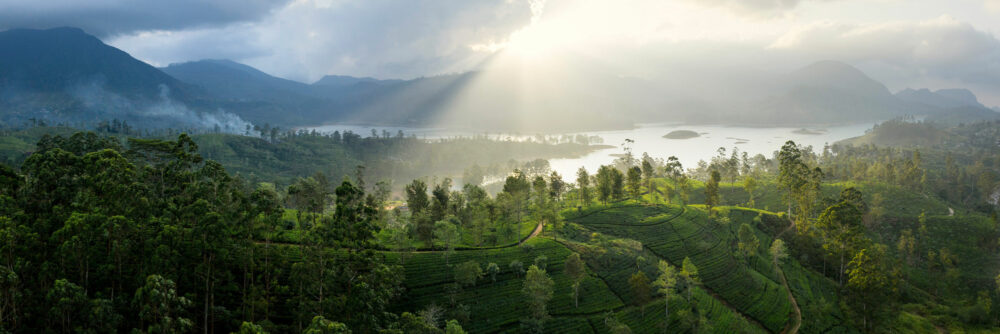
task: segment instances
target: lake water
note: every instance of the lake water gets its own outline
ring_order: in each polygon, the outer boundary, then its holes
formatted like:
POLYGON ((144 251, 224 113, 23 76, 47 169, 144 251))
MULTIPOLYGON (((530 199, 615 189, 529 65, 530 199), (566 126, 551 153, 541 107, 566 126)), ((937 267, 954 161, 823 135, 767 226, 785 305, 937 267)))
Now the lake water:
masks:
POLYGON ((620 131, 601 131, 589 133, 603 137, 605 144, 619 146, 614 148, 596 151, 580 158, 568 159, 550 159, 551 168, 566 177, 575 175, 577 169, 582 166, 593 174, 600 165, 607 164, 615 159, 613 155, 625 153, 621 146, 627 138, 635 141, 631 145, 633 154, 638 158, 646 151, 652 157, 665 159, 670 156, 676 156, 686 169, 696 166, 699 160, 709 160, 716 155, 718 147, 725 147, 728 153, 735 147, 751 156, 762 154, 770 158, 787 140, 792 140, 801 145, 812 145, 815 151, 821 151, 825 144, 865 134, 874 124, 861 124, 823 128, 813 134, 795 133, 801 128, 774 128, 740 127, 713 125, 688 125, 644 124, 635 129, 620 131), (699 137, 684 139, 667 139, 662 136, 677 130, 688 130, 700 133, 699 137))
MULTIPOLYGON (((801 145, 812 145, 817 152, 822 150, 823 146, 844 139, 862 135, 875 124, 871 123, 827 127, 819 129, 811 128, 810 134, 797 132, 800 128, 746 127, 715 125, 651 124, 642 124, 631 130, 597 131, 582 132, 588 135, 595 135, 603 138, 604 144, 616 147, 595 151, 581 157, 569 159, 549 159, 551 168, 562 175, 568 180, 575 178, 576 171, 582 166, 593 174, 600 165, 611 163, 616 155, 624 152, 621 146, 627 138, 633 140, 631 147, 636 157, 641 157, 643 152, 648 152, 651 157, 665 159, 670 156, 676 156, 685 168, 695 167, 699 160, 708 160, 717 154, 716 150, 720 147, 725 147, 728 153, 734 146, 750 155, 763 154, 769 158, 788 140, 792 140, 801 145), (676 130, 688 130, 700 133, 699 137, 684 139, 667 139, 662 136, 676 130)), ((462 130, 443 129, 340 125, 327 125, 306 129, 327 132, 350 130, 363 136, 369 136, 374 128, 380 135, 384 129, 394 136, 401 129, 407 136, 414 135, 420 138, 430 139, 459 136, 469 136, 477 133, 462 130)), ((528 138, 522 134, 502 135, 494 133, 491 137, 510 138, 528 138)))

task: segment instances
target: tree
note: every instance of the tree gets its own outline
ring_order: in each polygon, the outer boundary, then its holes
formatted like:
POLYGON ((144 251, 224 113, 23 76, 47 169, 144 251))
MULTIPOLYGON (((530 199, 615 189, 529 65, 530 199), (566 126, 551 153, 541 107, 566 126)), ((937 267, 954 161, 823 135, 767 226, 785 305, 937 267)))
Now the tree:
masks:
POLYGON ((429 204, 429 201, 427 193, 427 187, 426 183, 420 180, 413 180, 410 184, 405 187, 407 205, 411 213, 415 214, 421 212, 427 208, 429 204))
POLYGON ((615 168, 611 168, 611 186, 612 184, 611 193, 611 197, 615 200, 620 200, 624 198, 624 176, 622 172, 615 168))
POLYGON ((441 183, 435 186, 432 192, 431 203, 431 219, 435 221, 442 220, 449 212, 449 205, 451 198, 450 194, 451 190, 451 178, 445 178, 441 183))
POLYGON ((469 286, 475 285, 476 281, 483 277, 483 272, 478 263, 472 260, 469 260, 458 265, 455 269, 455 279, 459 284, 469 286))
POLYGON ((598 198, 602 203, 606 204, 609 199, 612 199, 614 191, 614 174, 617 170, 610 166, 602 165, 598 170, 596 177, 597 181, 596 189, 597 189, 598 198))
POLYGON ((903 255, 906 260, 907 264, 912 266, 914 261, 916 250, 916 240, 911 229, 904 229, 901 233, 899 239, 897 243, 897 249, 901 255, 903 255))
POLYGON ((549 177, 549 184, 550 194, 552 199, 557 201, 562 199, 562 196, 566 189, 566 184, 564 180, 563 182, 562 176, 555 171, 553 171, 549 177))
POLYGON ((622 323, 615 317, 614 312, 609 311, 605 313, 604 320, 605 325, 610 333, 615 334, 630 334, 632 333, 631 329, 627 325, 622 323))
POLYGON ((747 176, 743 179, 743 187, 748 194, 749 198, 747 205, 751 208, 755 207, 754 193, 758 186, 757 181, 753 176, 747 176))
POLYGON ((697 266, 691 261, 689 257, 685 257, 682 263, 682 267, 680 273, 679 272, 680 277, 684 279, 686 287, 688 294, 688 300, 690 303, 694 286, 700 283, 700 280, 697 266))
POLYGON ((466 334, 466 332, 462 327, 455 319, 447 321, 445 328, 445 334, 466 334))
POLYGON ((642 172, 641 168, 637 166, 633 166, 627 170, 627 184, 630 195, 633 199, 638 199, 641 193, 642 179, 642 172))
POLYGON ((633 302, 638 306, 640 306, 641 314, 644 318, 644 313, 645 305, 651 300, 651 292, 650 281, 643 271, 639 271, 630 276, 629 283, 633 297, 633 302))
POLYGON ((488 263, 488 264, 486 268, 486 272, 490 277, 492 284, 495 284, 497 274, 499 274, 500 270, 499 266, 495 263, 493 262, 488 263))
POLYGON ((523 264, 521 261, 517 260, 512 260, 509 265, 510 270, 514 273, 516 277, 519 277, 524 273, 523 264))
POLYGON ((535 320, 541 322, 548 318, 547 305, 548 301, 552 298, 554 282, 547 274, 545 270, 541 269, 536 266, 532 265, 527 272, 522 290, 528 300, 528 305, 531 311, 531 317, 535 320))
POLYGON ((448 220, 442 220, 435 223, 434 228, 434 233, 435 239, 441 243, 445 251, 444 256, 447 264, 449 264, 449 257, 454 251, 455 244, 460 240, 460 235, 457 227, 448 220))
POLYGON ((543 270, 547 270, 547 261, 548 259, 546 255, 538 255, 534 260, 534 265, 543 270))
POLYGON ((749 261, 754 256, 755 256, 760 246, 759 240, 752 227, 748 224, 744 223, 740 227, 738 231, 738 250, 745 261, 749 261))
POLYGON ((585 266, 578 253, 573 253, 565 260, 565 266, 564 273, 573 280, 573 290, 572 294, 574 298, 574 303, 575 307, 578 307, 579 287, 581 281, 585 274, 585 266))
POLYGON ((788 256, 786 247, 783 240, 779 239, 775 239, 772 243, 769 249, 770 253, 776 264, 780 264, 788 256))
POLYGON ((665 310, 665 327, 669 322, 669 299, 673 296, 675 287, 678 280, 678 274, 676 268, 670 265, 666 261, 660 260, 658 264, 658 268, 659 274, 657 278, 653 283, 653 286, 656 287, 658 293, 662 294, 664 296, 665 310))
POLYGON ((269 333, 261 326, 251 322, 243 321, 238 332, 235 332, 235 334, 265 334, 269 333))
POLYGON ((64 279, 55 280, 53 287, 48 291, 47 296, 48 301, 51 306, 50 314, 56 315, 61 328, 64 333, 75 332, 81 331, 84 327, 83 323, 86 319, 86 312, 88 301, 85 295, 83 288, 64 279))
MULTIPOLYGON (((526 175, 516 168, 512 174, 506 178, 503 188, 503 193, 508 194, 510 208, 519 227, 522 221, 522 215, 531 192, 532 185, 527 179, 526 175)), ((517 231, 519 238, 520 227, 517 231)))
POLYGON ((691 183, 686 175, 682 174, 677 178, 676 183, 679 189, 679 192, 682 205, 686 205, 689 199, 690 193, 692 189, 691 183))
POLYGON ((345 324, 337 322, 331 321, 320 315, 316 315, 312 320, 307 328, 301 333, 306 334, 349 334, 351 332, 345 324))
POLYGON ((653 190, 652 187, 653 178, 655 173, 655 169, 651 161, 652 159, 646 155, 642 160, 641 168, 643 180, 648 191, 652 193, 653 190))
POLYGON ((591 202, 590 183, 590 177, 587 171, 584 167, 580 167, 577 173, 577 178, 576 180, 580 203, 581 207, 587 205, 591 202))
POLYGON ((719 187, 720 175, 717 170, 712 170, 711 172, 709 181, 705 185, 705 197, 706 195, 705 203, 709 213, 711 214, 713 207, 720 204, 719 197, 719 187))
POLYGON ((782 147, 778 154, 779 166, 779 182, 786 190, 785 197, 788 204, 788 215, 791 216, 791 207, 797 191, 805 182, 804 175, 807 168, 801 160, 802 154, 797 145, 794 141, 787 141, 782 147))
POLYGON ((848 267, 848 287, 854 294, 852 299, 858 302, 861 306, 862 328, 866 330, 871 326, 868 322, 870 315, 877 312, 877 307, 883 307, 888 304, 885 299, 895 290, 894 280, 890 276, 891 269, 886 262, 886 246, 877 244, 869 248, 862 249, 853 256, 848 267))
POLYGON ((182 316, 186 308, 192 303, 184 297, 177 295, 177 289, 175 283, 158 275, 151 275, 146 278, 146 284, 136 291, 133 303, 139 311, 139 318, 146 327, 145 333, 183 333, 188 331, 193 325, 192 321, 182 316))
POLYGON ((847 201, 843 201, 828 208, 820 215, 816 225, 823 231, 826 236, 823 247, 840 258, 839 271, 839 281, 842 286, 843 283, 843 276, 846 264, 845 259, 852 251, 853 247, 863 238, 861 214, 856 206, 847 201))

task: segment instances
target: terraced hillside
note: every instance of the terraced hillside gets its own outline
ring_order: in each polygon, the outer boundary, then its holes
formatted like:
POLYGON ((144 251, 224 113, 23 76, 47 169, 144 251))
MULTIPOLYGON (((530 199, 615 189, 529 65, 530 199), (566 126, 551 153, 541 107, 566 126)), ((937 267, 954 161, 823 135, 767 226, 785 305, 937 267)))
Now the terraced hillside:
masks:
MULTIPOLYGON (((755 228, 762 245, 756 256, 746 261, 738 259, 735 254, 737 228, 744 222, 756 227, 757 216, 766 213, 754 210, 736 209, 725 209, 722 215, 728 218, 719 220, 709 218, 705 211, 694 207, 631 205, 613 207, 595 207, 585 212, 564 211, 565 219, 588 230, 641 242, 644 250, 675 265, 679 265, 687 256, 698 266, 706 290, 747 318, 770 332, 781 332, 788 325, 792 307, 766 249, 773 237, 755 228)), ((835 310, 837 303, 834 285, 824 278, 803 268, 793 261, 787 261, 783 267, 793 294, 807 301, 809 311, 803 315, 802 331, 813 333, 848 331, 837 325, 841 318, 835 310), (822 307, 814 307, 814 301, 822 301, 822 307)))

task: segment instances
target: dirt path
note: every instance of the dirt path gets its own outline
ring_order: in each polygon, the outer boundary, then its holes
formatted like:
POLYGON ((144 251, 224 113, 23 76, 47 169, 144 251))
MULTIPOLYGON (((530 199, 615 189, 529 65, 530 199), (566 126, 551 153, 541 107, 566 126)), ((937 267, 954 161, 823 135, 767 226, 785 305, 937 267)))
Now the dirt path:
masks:
POLYGON ((529 240, 537 236, 542 232, 544 224, 540 222, 539 223, 533 231, 529 236, 518 243, 517 245, 520 245, 529 240))
POLYGON ((801 311, 794 296, 791 291, 784 274, 776 260, 774 262, 775 268, 778 272, 782 282, 788 294, 788 298, 793 307, 794 317, 791 322, 789 322, 781 333, 784 334, 796 334, 800 328, 802 319, 801 316, 801 311))
MULTIPOLYGON (((788 293, 788 297, 793 307, 794 315, 792 321, 788 323, 781 333, 784 334, 796 334, 801 326, 801 310, 787 282, 787 280, 783 271, 777 263, 777 259, 773 259, 775 269, 778 273, 782 283, 788 293)), ((792 230, 795 226, 793 222, 788 228, 778 234, 775 238, 776 239, 787 232, 792 230)))

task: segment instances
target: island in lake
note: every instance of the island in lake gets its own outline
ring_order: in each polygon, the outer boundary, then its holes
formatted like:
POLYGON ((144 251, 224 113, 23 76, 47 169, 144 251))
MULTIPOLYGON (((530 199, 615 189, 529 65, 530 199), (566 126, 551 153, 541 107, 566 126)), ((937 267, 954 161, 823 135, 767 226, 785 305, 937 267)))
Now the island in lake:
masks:
POLYGON ((816 129, 814 130, 812 129, 801 128, 799 129, 791 131, 796 134, 809 135, 821 135, 826 133, 828 131, 825 129, 816 129))
POLYGON ((700 136, 700 134, 696 132, 688 130, 675 130, 663 136, 664 138, 671 139, 686 139, 695 138, 700 136))

